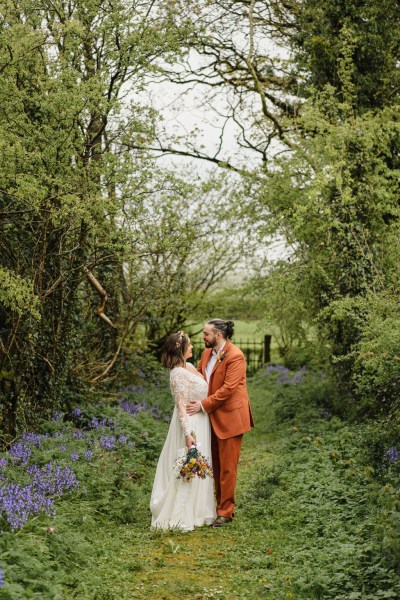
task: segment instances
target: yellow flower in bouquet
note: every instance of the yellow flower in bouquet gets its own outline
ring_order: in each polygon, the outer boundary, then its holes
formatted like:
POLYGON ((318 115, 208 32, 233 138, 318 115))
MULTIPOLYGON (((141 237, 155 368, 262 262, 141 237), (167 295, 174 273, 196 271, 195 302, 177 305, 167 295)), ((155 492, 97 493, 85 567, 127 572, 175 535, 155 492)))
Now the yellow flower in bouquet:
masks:
POLYGON ((177 459, 174 464, 174 468, 178 479, 182 479, 187 482, 196 477, 203 479, 207 477, 213 477, 212 467, 207 458, 203 457, 196 446, 192 446, 188 451, 186 455, 177 459))

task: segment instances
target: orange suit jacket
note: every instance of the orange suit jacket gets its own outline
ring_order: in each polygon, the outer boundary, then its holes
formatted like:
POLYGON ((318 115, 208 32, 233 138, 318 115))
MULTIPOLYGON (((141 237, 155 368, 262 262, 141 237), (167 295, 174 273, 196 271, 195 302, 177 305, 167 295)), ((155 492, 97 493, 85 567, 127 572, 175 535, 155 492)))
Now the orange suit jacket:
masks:
MULTIPOLYGON (((227 439, 248 432, 254 425, 246 387, 246 364, 243 352, 228 340, 223 348, 224 358, 215 364, 209 380, 208 397, 201 402, 205 410, 209 414, 213 429, 218 438, 227 439)), ((204 349, 197 369, 205 376, 205 369, 212 353, 212 349, 204 349)))

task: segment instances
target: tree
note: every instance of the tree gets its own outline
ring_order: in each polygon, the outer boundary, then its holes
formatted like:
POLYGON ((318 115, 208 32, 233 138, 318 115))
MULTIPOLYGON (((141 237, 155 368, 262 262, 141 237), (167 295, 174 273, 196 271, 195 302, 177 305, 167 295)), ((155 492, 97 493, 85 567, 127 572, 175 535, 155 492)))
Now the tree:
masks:
POLYGON ((150 163, 145 154, 132 151, 129 145, 132 139, 151 137, 155 114, 131 101, 122 107, 121 101, 128 92, 143 86, 148 73, 161 57, 165 62, 176 56, 187 36, 190 24, 179 16, 172 5, 145 1, 134 3, 82 0, 77 2, 16 0, 2 3, 0 46, 0 121, 2 152, 0 163, 0 208, 3 228, 2 247, 2 278, 7 281, 0 311, 3 430, 14 435, 18 423, 54 409, 76 397, 88 377, 94 378, 91 350, 96 347, 95 362, 100 367, 111 350, 115 357, 126 331, 133 328, 146 304, 144 296, 138 309, 125 320, 118 307, 128 233, 120 226, 125 200, 120 193, 128 182, 139 184, 134 195, 143 193, 150 163), (100 315, 105 328, 111 328, 111 339, 104 328, 95 341, 88 342, 93 332, 92 307, 85 281, 100 295, 100 315), (106 301, 111 295, 114 315, 110 318, 106 301))

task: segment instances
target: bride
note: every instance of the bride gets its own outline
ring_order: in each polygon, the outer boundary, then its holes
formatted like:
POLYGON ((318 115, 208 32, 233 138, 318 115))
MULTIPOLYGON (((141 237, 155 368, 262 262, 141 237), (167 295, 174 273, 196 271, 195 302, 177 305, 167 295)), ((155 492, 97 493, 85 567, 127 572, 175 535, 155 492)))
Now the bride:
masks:
POLYGON ((163 366, 170 369, 170 385, 175 405, 167 437, 158 462, 150 502, 152 516, 151 527, 162 529, 175 528, 185 531, 193 530, 195 527, 213 523, 216 516, 213 479, 209 478, 202 479, 195 477, 188 482, 178 478, 174 469, 174 461, 196 442, 202 455, 211 461, 211 428, 208 413, 200 412, 190 416, 186 414, 186 405, 192 400, 204 400, 208 394, 208 385, 201 374, 186 360, 192 356, 192 347, 188 336, 181 331, 168 336, 161 358, 163 366), (195 440, 190 433, 195 432, 195 440))

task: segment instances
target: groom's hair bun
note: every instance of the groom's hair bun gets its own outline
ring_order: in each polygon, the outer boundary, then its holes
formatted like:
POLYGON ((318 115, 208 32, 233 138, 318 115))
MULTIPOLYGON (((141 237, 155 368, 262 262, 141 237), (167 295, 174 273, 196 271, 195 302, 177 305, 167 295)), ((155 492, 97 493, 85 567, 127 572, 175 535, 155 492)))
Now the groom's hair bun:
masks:
POLYGON ((220 319, 211 319, 206 323, 213 326, 214 330, 219 331, 222 333, 225 339, 231 339, 234 334, 234 321, 227 321, 220 319))

